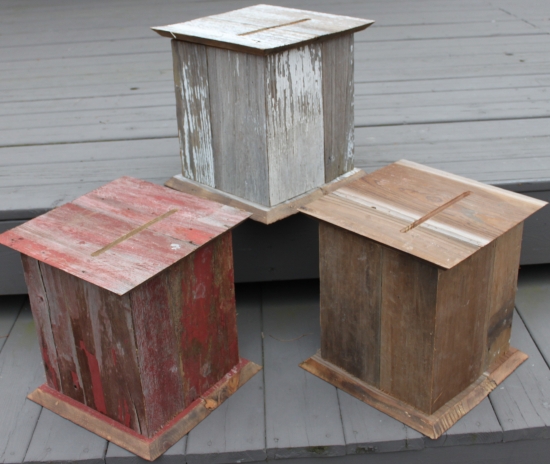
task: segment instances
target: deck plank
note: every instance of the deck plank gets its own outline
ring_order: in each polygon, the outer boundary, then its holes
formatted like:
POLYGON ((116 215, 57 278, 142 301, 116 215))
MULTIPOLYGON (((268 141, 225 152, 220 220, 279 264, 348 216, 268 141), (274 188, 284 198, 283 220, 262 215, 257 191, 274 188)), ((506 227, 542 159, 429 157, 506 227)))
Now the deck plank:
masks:
POLYGON ((516 305, 519 313, 537 347, 550 367, 550 266, 544 265, 525 268, 520 270, 517 295, 516 296, 516 305))
POLYGON ((262 301, 263 327, 266 424, 266 436, 268 459, 274 459, 331 456, 340 456, 345 454, 346 448, 336 388, 301 369, 298 364, 314 354, 320 346, 318 281, 303 281, 262 284, 262 301))
POLYGON ((21 463, 24 459, 42 408, 38 405, 26 399, 26 395, 43 383, 45 378, 31 312, 27 302, 20 313, 0 354, 0 412, 0 463, 10 464, 21 463))
POLYGON ((0 353, 12 330, 18 316, 21 310, 22 305, 25 300, 25 296, 21 295, 0 298, 0 353))
POLYGON ((100 464, 104 462, 105 450, 107 446, 106 440, 85 429, 80 427, 48 410, 43 408, 24 460, 25 463, 32 464, 44 462, 80 462, 84 464, 100 464))
POLYGON ((528 354, 529 358, 500 385, 489 396, 494 409, 503 430, 503 441, 509 441, 543 438, 550 439, 550 409, 549 405, 550 391, 550 371, 542 356, 535 345, 519 315, 515 311, 512 329, 511 345, 528 354))
POLYGON ((358 454, 395 452, 409 450, 419 450, 424 448, 424 437, 418 432, 410 428, 393 418, 362 402, 343 391, 338 390, 338 394, 346 443, 346 454, 352 455, 358 454))

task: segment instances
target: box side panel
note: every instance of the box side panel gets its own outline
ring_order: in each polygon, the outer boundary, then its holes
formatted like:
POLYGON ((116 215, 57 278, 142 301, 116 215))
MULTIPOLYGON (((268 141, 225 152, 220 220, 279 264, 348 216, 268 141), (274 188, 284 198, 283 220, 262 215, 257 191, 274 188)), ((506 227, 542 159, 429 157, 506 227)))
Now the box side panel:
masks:
POLYGON ((39 267, 49 303, 52 332, 58 359, 60 374, 60 391, 66 395, 131 428, 139 433, 147 433, 143 401, 128 297, 121 297, 46 264, 39 262, 39 267))
POLYGON ((267 116, 267 148, 269 163, 270 205, 273 206, 320 186, 324 183, 324 149, 322 83, 322 67, 321 44, 312 44, 267 56, 266 106, 267 116))
POLYGON ((341 37, 325 41, 322 45, 323 110, 324 124, 325 178, 325 182, 329 182, 341 175, 353 169, 354 137, 354 36, 350 34, 341 37))
POLYGON ((28 289, 30 304, 36 328, 46 375, 47 384, 56 390, 61 392, 61 381, 57 350, 53 336, 50 318, 50 308, 47 293, 42 278, 38 261, 21 253, 21 258, 23 266, 25 279, 28 289))
POLYGON ((130 294, 135 327, 139 361, 145 398, 145 405, 150 436, 189 405, 225 375, 239 361, 233 276, 233 264, 231 244, 231 233, 227 232, 172 266, 165 271, 134 290, 130 294))
POLYGON ((485 358, 483 364, 483 370, 487 369, 498 357, 506 352, 510 345, 511 327, 515 303, 523 227, 522 222, 500 237, 494 243, 495 250, 491 280, 489 285, 490 297, 490 305, 486 314, 486 325, 485 358))
POLYGON ((175 88, 178 129, 183 176, 214 188, 214 168, 211 129, 208 77, 206 46, 182 41, 172 40, 173 67, 175 88))
POLYGON ((380 370, 380 324, 381 246, 352 232, 321 221, 319 226, 320 260, 321 350, 322 358, 340 367, 361 380, 378 387, 380 370))
POLYGON ((485 355, 485 338, 486 328, 485 324, 489 301, 489 291, 494 253, 494 242, 478 251, 461 263, 448 270, 439 269, 435 342, 435 354, 430 413, 436 410, 476 381, 483 372, 482 366, 485 355))
POLYGON ((390 248, 384 248, 382 256, 381 356, 380 361, 380 389, 396 398, 409 404, 424 412, 429 413, 431 404, 429 390, 433 373, 434 342, 437 284, 437 268, 427 262, 390 248))
MULTIPOLYGON (((148 427, 149 438, 166 423, 185 408, 185 394, 182 382, 184 372, 179 360, 178 311, 180 296, 174 301, 172 295, 178 292, 180 283, 178 278, 173 278, 171 270, 180 264, 176 263, 166 270, 152 278, 130 292, 130 298, 134 325, 138 359, 144 394, 144 401, 148 427)), ((183 259, 189 259, 191 255, 183 259)))
POLYGON ((239 362, 234 285, 234 278, 231 231, 229 231, 198 250, 191 256, 183 261, 180 270, 180 285, 181 301, 179 325, 180 334, 179 347, 180 361, 184 371, 184 387, 187 405, 215 384, 239 362))
POLYGON ((258 56, 211 47, 207 47, 209 89, 210 87, 210 108, 215 178, 215 188, 263 205, 269 206, 268 173, 266 139, 265 79, 266 58, 258 56))

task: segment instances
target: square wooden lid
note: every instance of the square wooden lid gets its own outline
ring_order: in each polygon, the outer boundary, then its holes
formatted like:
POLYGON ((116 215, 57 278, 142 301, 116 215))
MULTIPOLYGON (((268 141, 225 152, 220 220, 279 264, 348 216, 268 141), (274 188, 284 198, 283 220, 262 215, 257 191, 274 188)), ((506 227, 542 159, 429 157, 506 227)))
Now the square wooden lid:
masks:
POLYGON ((401 160, 363 177, 301 208, 300 211, 396 249, 423 259, 446 269, 451 268, 500 236, 544 206, 546 202, 454 175, 405 160, 401 160))
POLYGON ((217 15, 210 16, 176 24, 151 28, 160 35, 174 39, 256 54, 264 55, 303 45, 319 40, 323 40, 343 34, 350 34, 364 29, 375 22, 371 20, 268 5, 253 6, 217 15))
POLYGON ((49 212, 0 235, 0 243, 12 248, 22 253, 119 295, 126 293, 249 217, 250 213, 130 177, 123 177, 49 212))

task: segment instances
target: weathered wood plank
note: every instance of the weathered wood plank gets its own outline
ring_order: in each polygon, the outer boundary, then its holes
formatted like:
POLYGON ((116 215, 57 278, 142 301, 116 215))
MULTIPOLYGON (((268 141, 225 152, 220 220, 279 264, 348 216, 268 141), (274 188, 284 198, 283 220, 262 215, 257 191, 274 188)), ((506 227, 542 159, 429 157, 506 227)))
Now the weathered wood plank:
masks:
POLYGON ((268 65, 266 104, 267 118, 267 147, 269 167, 270 206, 274 206, 281 202, 299 195, 325 183, 324 162, 323 111, 322 90, 322 67, 321 44, 312 44, 267 57, 268 65))
POLYGON ((353 169, 354 137, 354 40, 353 35, 347 35, 323 43, 321 52, 322 58, 323 98, 325 173, 325 182, 328 182, 353 169))
POLYGON ((40 413, 41 407, 26 399, 26 395, 44 381, 44 372, 31 313, 29 306, 26 304, 11 331, 10 335, 0 353, 0 409, 2 413, 0 417, 0 463, 19 463, 23 461, 33 434, 40 413))
POLYGON ((523 223, 520 223, 494 242, 494 256, 491 279, 489 285, 489 293, 490 297, 485 328, 487 334, 484 348, 485 352, 485 357, 482 368, 485 369, 496 359, 509 348, 512 322, 520 257, 523 223))
MULTIPOLYGON (((262 373, 259 373, 207 418, 190 432, 185 457, 187 464, 214 464, 218 463, 262 461, 266 460, 265 441, 264 386, 262 373)), ((236 289, 239 337, 239 351, 242 356, 258 364, 262 364, 261 311, 261 290, 259 285, 240 285, 236 289)))
POLYGON ((27 285, 29 289, 29 300, 36 328, 46 376, 46 380, 49 386, 57 389, 61 389, 61 380, 58 357, 58 353, 54 338, 50 313, 50 307, 45 284, 38 261, 25 255, 21 255, 27 285))
POLYGON ((336 388, 300 369, 298 365, 319 348, 319 318, 318 283, 314 281, 306 282, 262 284, 263 311, 264 359, 266 423, 266 442, 268 457, 277 459, 288 458, 327 456, 340 456, 345 454, 345 444, 336 388))
POLYGON ((426 394, 427 379, 433 379, 434 359, 434 338, 436 318, 437 269, 424 261, 384 246, 381 256, 382 263, 381 273, 380 358, 380 390, 385 392, 429 414, 433 411, 431 401, 431 396, 426 394))
POLYGON ((316 12, 284 8, 271 5, 256 5, 250 7, 182 23, 152 28, 156 32, 166 37, 209 45, 215 47, 263 55, 277 51, 285 51, 299 44, 307 44, 314 41, 325 40, 344 33, 349 34, 364 29, 373 23, 373 21, 341 16, 330 15, 316 12))
POLYGON ((321 250, 319 272, 322 283, 320 293, 321 354, 324 359, 335 364, 361 380, 378 387, 380 383, 381 303, 381 283, 383 247, 356 234, 323 221, 319 222, 319 246, 321 250))
POLYGON ((54 210, 2 235, 2 243, 110 291, 122 295, 191 253, 199 246, 244 220, 249 214, 242 211, 135 179, 125 177, 116 180, 85 196, 54 210), (189 231, 184 237, 181 233, 181 229, 189 231), (23 235, 27 240, 18 240, 23 235))
MULTIPOLYGON (((497 290, 501 284, 503 288, 510 283, 499 280, 501 269, 494 270, 495 245, 492 243, 478 251, 463 262, 450 270, 438 270, 437 283, 437 297, 433 348, 434 352, 432 378, 430 387, 431 393, 431 411, 437 410, 477 380, 478 378, 492 363, 485 364, 487 345, 487 328, 486 321, 488 316, 491 298, 495 296, 491 291, 497 290)), ((502 355, 507 351, 508 345, 502 355)))
POLYGON ((208 59, 208 74, 210 90, 210 115, 212 127, 213 167, 215 178, 215 188, 263 205, 269 205, 267 145, 266 144, 266 58, 253 55, 210 47, 206 48, 208 59))
MULTIPOLYGON (((27 288, 24 279, 20 255, 19 253, 7 247, 0 245, 0 263, 3 263, 0 267, 0 295, 9 295, 26 294, 27 288)), ((23 221, 0 221, 0 233, 21 225, 23 221)), ((3 215, 0 212, 0 217, 3 215)))
POLYGON ((179 138, 180 142, 180 154, 182 162, 182 171, 184 176, 210 186, 215 186, 212 142, 212 133, 210 117, 210 111, 208 73, 206 46, 177 41, 172 41, 173 65, 179 138))
POLYGON ((81 462, 87 464, 100 464, 104 462, 104 457, 107 446, 106 440, 81 427, 77 427, 71 422, 44 408, 43 408, 34 431, 33 436, 23 462, 30 464, 46 462, 81 462))

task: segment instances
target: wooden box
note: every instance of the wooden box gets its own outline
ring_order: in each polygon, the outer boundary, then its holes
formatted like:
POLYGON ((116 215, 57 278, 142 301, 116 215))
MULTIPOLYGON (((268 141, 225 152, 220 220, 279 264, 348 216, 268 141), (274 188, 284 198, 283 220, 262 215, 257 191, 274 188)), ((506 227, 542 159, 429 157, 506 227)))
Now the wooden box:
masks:
POLYGON ((47 382, 29 395, 30 399, 146 459, 153 460, 178 440, 260 369, 256 364, 239 358, 234 291, 231 228, 248 217, 249 213, 125 176, 1 235, 0 242, 21 252, 29 295, 45 368, 47 382))
POLYGON ((377 171, 302 208, 303 212, 320 220, 321 351, 302 364, 303 368, 432 438, 436 438, 476 405, 521 363, 528 357, 509 345, 524 219, 542 207, 544 202, 406 161, 400 161, 377 171))
POLYGON ((172 39, 178 125, 183 173, 168 181, 168 186, 241 207, 253 213, 252 219, 270 223, 296 212, 291 206, 309 201, 303 196, 323 194, 320 188, 353 175, 353 135, 354 125, 353 102, 353 33, 369 27, 374 21, 266 5, 258 5, 173 25, 152 28, 159 34, 172 39))

